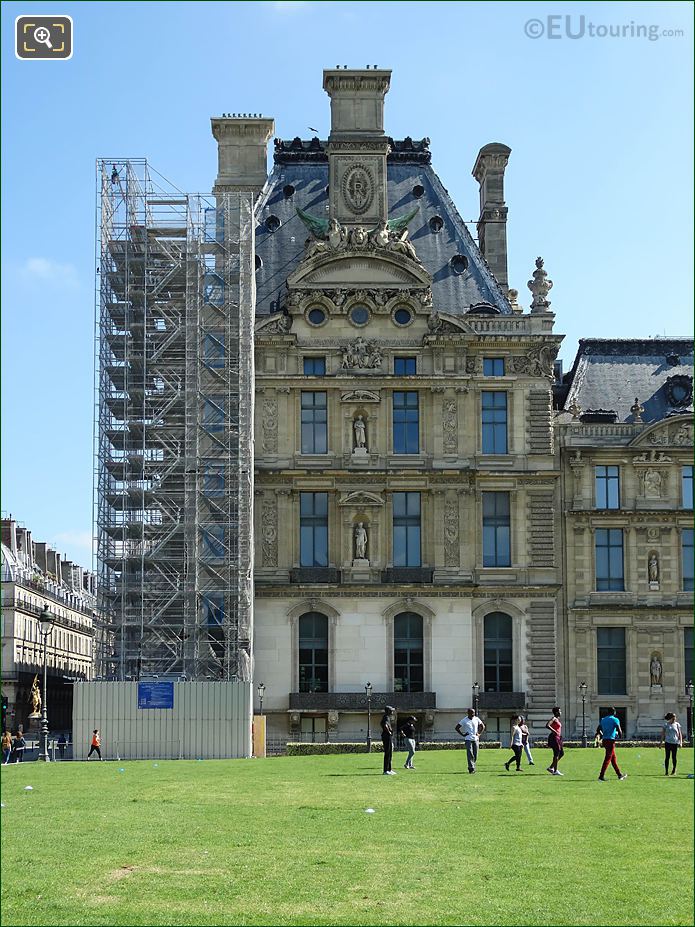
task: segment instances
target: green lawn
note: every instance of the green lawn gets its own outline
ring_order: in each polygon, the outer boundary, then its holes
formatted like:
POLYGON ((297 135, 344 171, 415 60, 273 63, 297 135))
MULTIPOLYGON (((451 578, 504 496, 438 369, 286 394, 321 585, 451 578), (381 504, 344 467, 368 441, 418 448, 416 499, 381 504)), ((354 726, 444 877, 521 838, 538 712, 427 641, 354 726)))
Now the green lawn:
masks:
POLYGON ((395 754, 397 777, 382 777, 380 755, 278 758, 239 761, 30 764, 2 768, 2 925, 581 925, 692 925, 693 806, 692 750, 682 750, 678 777, 664 779, 662 750, 628 748, 618 752, 628 780, 596 782, 602 751, 569 749, 562 763, 564 778, 547 775, 548 750, 537 749, 536 766, 518 774, 503 771, 507 750, 481 751, 478 774, 469 776, 461 750, 416 754, 416 772, 401 769, 405 754, 395 754))

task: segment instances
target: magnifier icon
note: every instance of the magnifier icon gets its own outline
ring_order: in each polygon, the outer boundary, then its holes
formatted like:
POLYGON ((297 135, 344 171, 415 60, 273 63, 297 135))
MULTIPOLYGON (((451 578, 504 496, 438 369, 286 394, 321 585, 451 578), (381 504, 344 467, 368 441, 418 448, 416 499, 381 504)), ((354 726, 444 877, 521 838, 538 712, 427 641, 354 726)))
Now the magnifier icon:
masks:
POLYGON ((38 27, 33 34, 34 39, 37 43, 44 44, 51 50, 53 47, 50 38, 50 31, 45 27, 38 27))

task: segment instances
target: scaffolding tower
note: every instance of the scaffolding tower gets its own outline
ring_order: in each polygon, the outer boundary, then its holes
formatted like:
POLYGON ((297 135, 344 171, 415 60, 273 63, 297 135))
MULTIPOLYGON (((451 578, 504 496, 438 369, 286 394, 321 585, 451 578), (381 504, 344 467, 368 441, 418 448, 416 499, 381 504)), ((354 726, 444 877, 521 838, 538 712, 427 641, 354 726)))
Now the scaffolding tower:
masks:
POLYGON ((250 193, 229 193, 213 196, 182 194, 142 160, 97 161, 97 310, 96 314, 97 398, 95 437, 95 510, 99 604, 113 633, 113 647, 96 671, 104 677, 122 679, 156 675, 193 679, 251 679, 253 620, 253 329, 255 306, 253 201, 250 193))

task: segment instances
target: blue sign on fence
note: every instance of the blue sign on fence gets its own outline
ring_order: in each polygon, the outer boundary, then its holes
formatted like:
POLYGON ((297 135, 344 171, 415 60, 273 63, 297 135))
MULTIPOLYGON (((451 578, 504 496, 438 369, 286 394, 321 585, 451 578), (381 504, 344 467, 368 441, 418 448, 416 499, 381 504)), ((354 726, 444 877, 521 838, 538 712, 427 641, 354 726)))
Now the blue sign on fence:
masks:
POLYGON ((173 682, 140 682, 138 685, 138 709, 173 709, 174 705, 174 686, 173 682))

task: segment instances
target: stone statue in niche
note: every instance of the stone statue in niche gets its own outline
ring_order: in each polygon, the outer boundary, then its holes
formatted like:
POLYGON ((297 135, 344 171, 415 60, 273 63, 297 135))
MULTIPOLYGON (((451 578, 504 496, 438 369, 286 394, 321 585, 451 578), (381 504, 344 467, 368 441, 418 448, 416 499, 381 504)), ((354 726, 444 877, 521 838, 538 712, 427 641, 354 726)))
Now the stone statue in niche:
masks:
POLYGON ((662 669, 661 654, 658 652, 653 652, 650 659, 650 686, 661 686, 662 682, 662 669))
POLYGON ((30 691, 30 698, 32 706, 32 711, 28 718, 32 719, 39 718, 42 704, 41 696, 38 679, 38 675, 35 675, 30 691))
POLYGON ((354 535, 355 539, 355 558, 359 560, 366 560, 367 556, 368 536, 363 521, 356 524, 354 535))
POLYGON ((367 449, 366 434, 366 426, 362 415, 358 415, 353 424, 355 440, 355 449, 367 449))
POLYGON ((663 479, 661 474, 658 470, 650 469, 646 471, 644 478, 645 498, 653 499, 657 499, 661 497, 661 491, 663 479))
POLYGON ((657 552, 652 552, 649 557, 648 566, 648 574, 650 585, 659 585, 659 562, 657 552))

